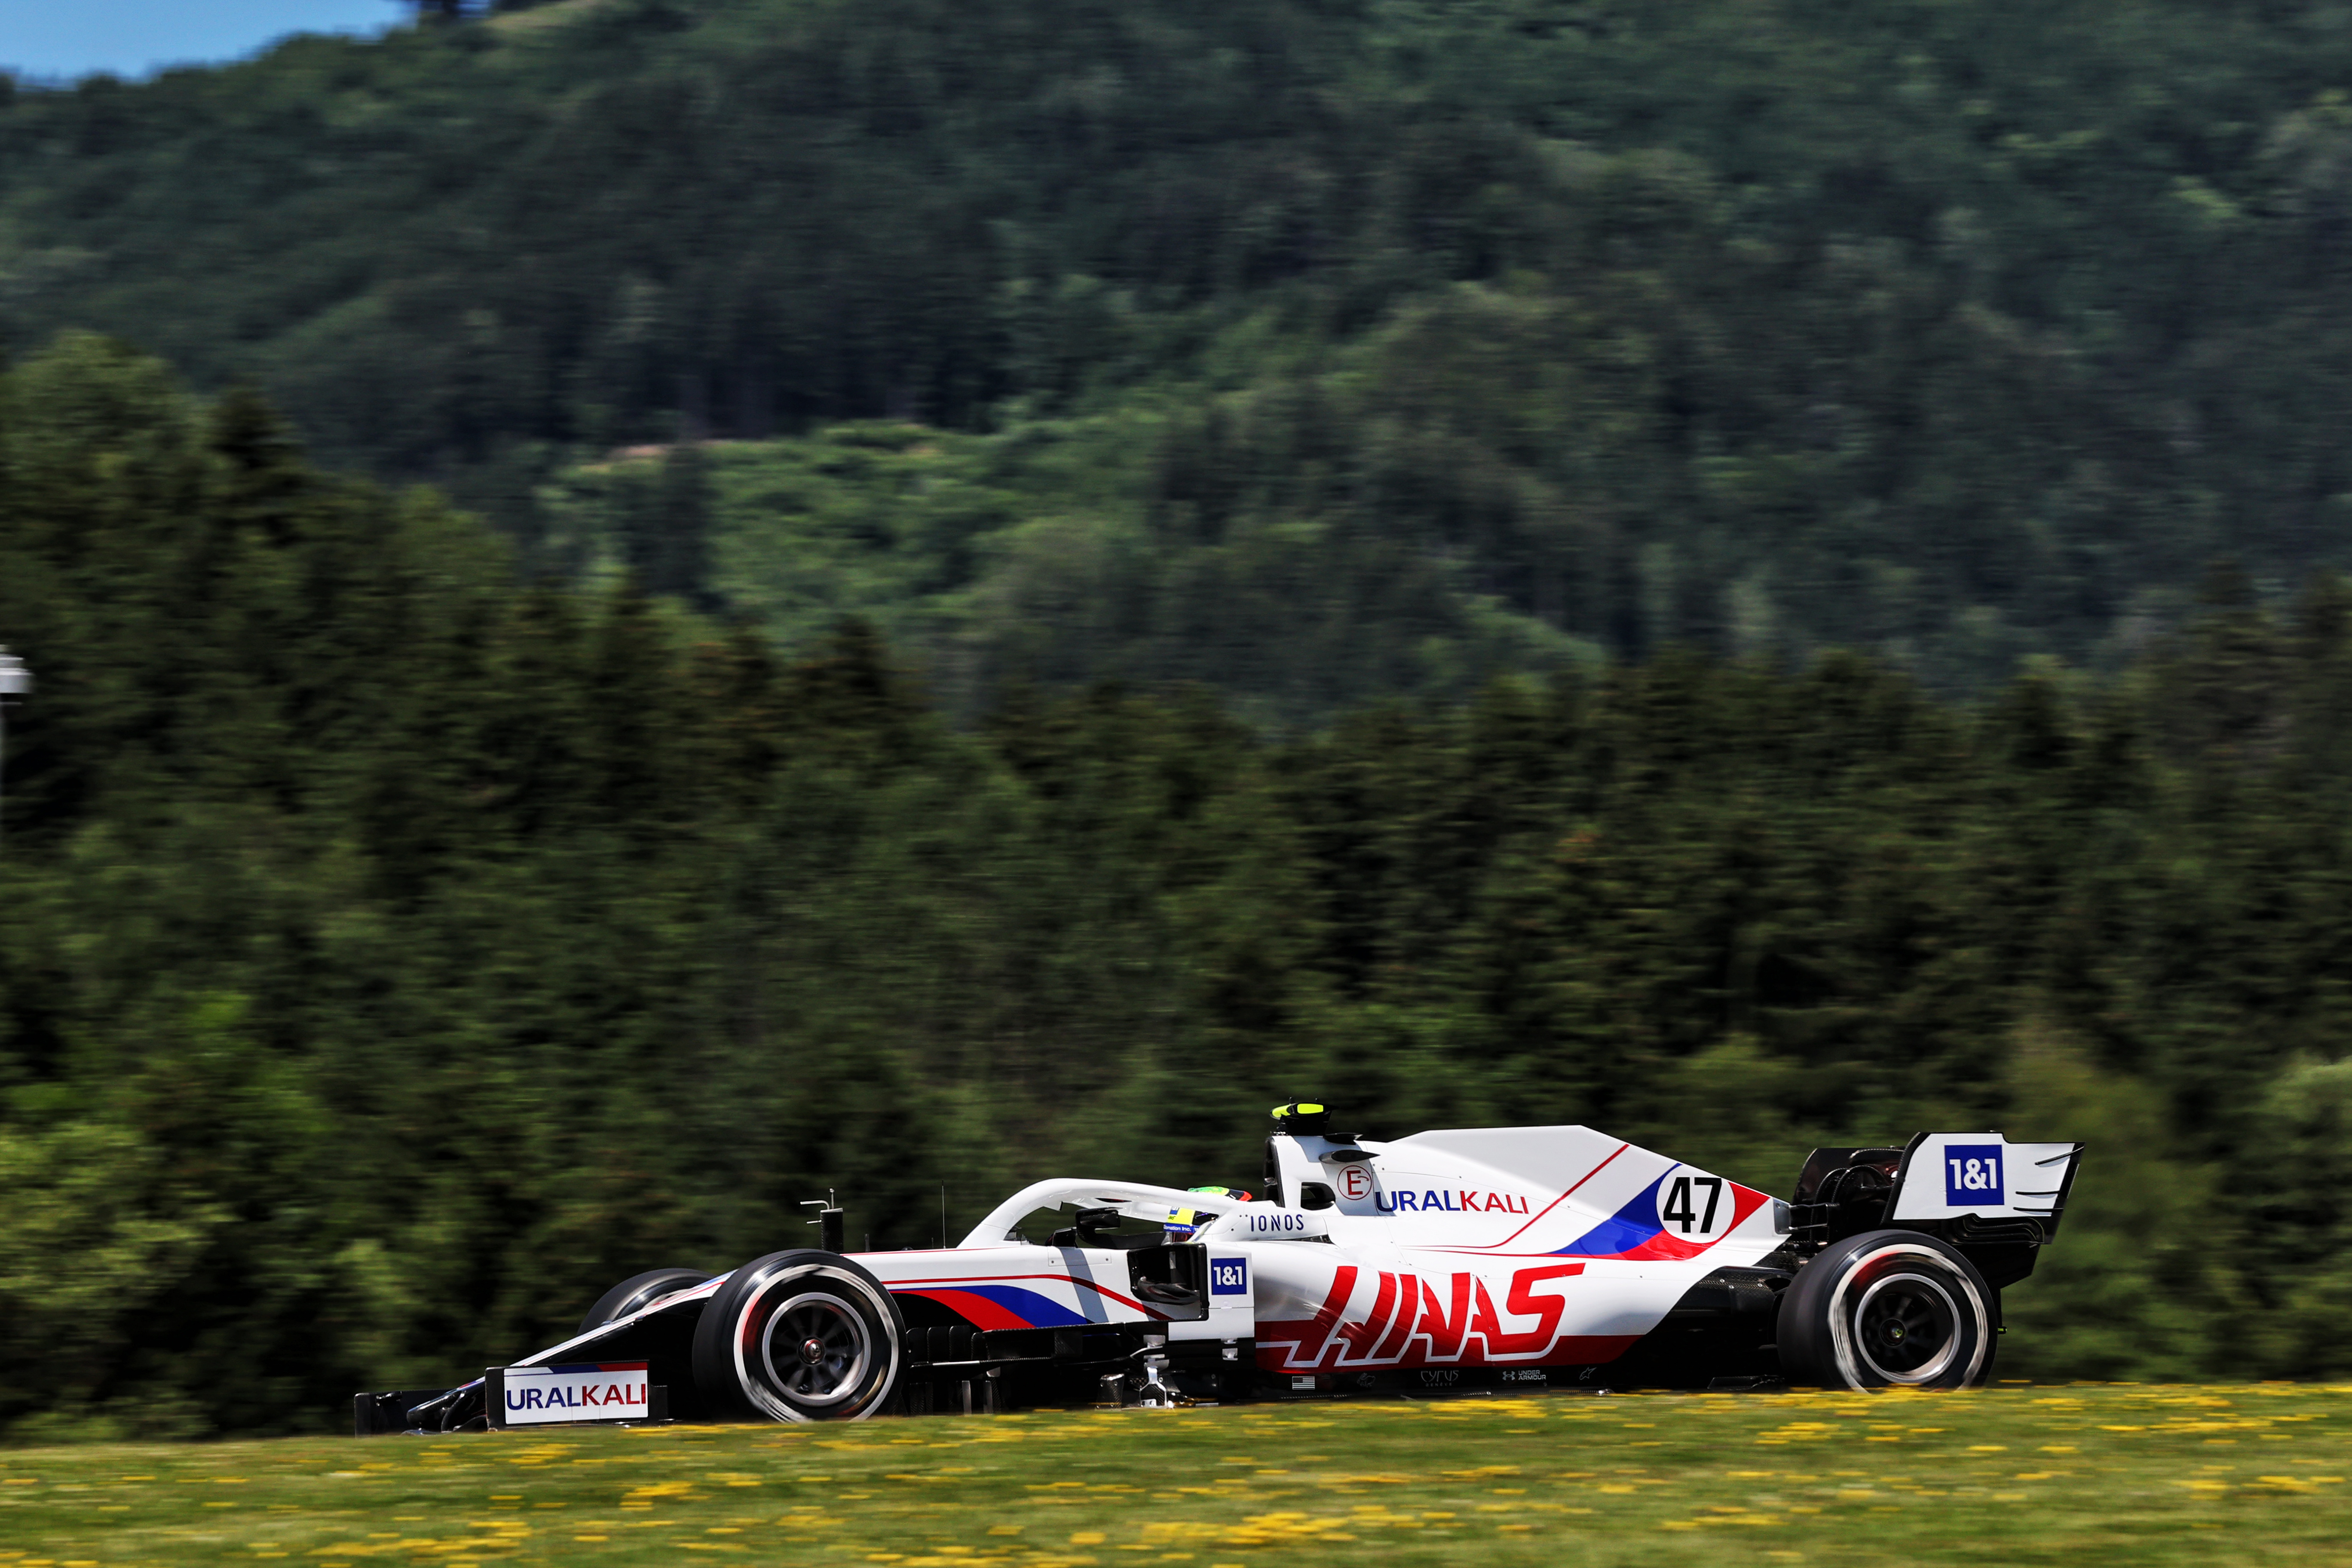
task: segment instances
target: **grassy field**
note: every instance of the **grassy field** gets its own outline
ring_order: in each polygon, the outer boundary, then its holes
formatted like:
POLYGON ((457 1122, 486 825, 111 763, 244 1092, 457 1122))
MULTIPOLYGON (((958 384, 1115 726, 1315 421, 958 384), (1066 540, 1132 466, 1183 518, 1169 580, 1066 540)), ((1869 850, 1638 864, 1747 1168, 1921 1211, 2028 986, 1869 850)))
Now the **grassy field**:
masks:
POLYGON ((16 1568, 295 1561, 319 1564, 649 1563, 709 1559, 927 1568, 1185 1565, 1681 1563, 1726 1552, 1772 1563, 2225 1563, 2289 1555, 2305 1563, 2352 1563, 2352 1387, 2266 1385, 2013 1387, 1961 1395, 1546 1396, 897 1420, 850 1427, 552 1430, 444 1439, 323 1439, 0 1450, 0 1563, 16 1568))

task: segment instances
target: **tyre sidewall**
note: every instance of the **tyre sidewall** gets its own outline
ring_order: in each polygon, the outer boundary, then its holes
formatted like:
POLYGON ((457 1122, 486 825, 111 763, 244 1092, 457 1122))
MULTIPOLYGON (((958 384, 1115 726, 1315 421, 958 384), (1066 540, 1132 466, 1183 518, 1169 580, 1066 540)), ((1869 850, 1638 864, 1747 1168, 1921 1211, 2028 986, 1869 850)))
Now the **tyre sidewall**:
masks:
POLYGON ((1997 1297, 1971 1262, 1946 1243, 1919 1232, 1888 1228, 1833 1242, 1801 1270, 1783 1300, 1776 1336, 1785 1373, 1792 1384, 1875 1392, 1892 1386, 1944 1389, 1981 1385, 1991 1371, 1997 1297), (1948 1364, 1931 1378, 1918 1383, 1893 1383, 1871 1370, 1853 1340, 1853 1321, 1860 1290, 1890 1271, 1916 1273, 1941 1284, 1956 1307, 1955 1338, 1959 1342, 1948 1364))
POLYGON ((696 1330, 693 1358, 696 1384, 716 1405, 754 1418, 787 1423, 864 1419, 884 1408, 895 1385, 902 1362, 903 1325, 891 1294, 871 1273, 845 1256, 813 1249, 796 1249, 761 1257, 734 1271, 706 1305, 696 1330), (796 1299, 812 1294, 827 1296, 850 1308, 864 1328, 866 1363, 845 1396, 819 1405, 793 1397, 768 1377, 761 1345, 769 1320, 796 1299))

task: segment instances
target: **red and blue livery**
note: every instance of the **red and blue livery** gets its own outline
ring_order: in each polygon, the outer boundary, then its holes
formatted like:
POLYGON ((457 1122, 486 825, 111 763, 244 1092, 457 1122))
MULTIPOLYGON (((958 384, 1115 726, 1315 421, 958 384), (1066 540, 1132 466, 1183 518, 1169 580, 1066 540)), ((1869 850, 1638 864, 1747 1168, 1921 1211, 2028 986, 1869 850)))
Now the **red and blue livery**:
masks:
POLYGON ((2011 1142, 1994 1132, 1920 1133, 1905 1143, 1813 1151, 1788 1201, 1580 1125, 1439 1130, 1390 1141, 1339 1134, 1320 1104, 1280 1107, 1256 1192, 1063 1177, 1039 1182, 1005 1199, 952 1248, 849 1254, 839 1247, 837 1210, 824 1247, 780 1250, 716 1276, 675 1267, 625 1279, 591 1309, 575 1336, 457 1388, 359 1395, 360 1430, 446 1431, 496 1423, 488 1391, 609 1363, 650 1367, 647 1404, 578 1409, 580 1418, 827 1420, 1090 1399, 1140 1403, 1508 1385, 1758 1387, 1792 1382, 1853 1389, 1971 1387, 1990 1375, 2002 1289, 2024 1278, 2059 1227, 2082 1145, 2011 1142))

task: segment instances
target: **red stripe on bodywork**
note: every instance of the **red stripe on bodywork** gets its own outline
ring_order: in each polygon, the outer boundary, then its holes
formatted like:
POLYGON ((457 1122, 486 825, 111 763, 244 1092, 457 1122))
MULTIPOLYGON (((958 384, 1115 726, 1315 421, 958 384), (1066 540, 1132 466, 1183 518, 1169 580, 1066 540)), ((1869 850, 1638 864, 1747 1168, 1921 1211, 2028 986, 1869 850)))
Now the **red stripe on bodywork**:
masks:
POLYGON ((1025 1274, 982 1276, 962 1276, 950 1279, 928 1280, 884 1280, 885 1287, 896 1293, 921 1293, 922 1289, 935 1288, 951 1289, 961 1285, 1000 1283, 1028 1279, 1053 1280, 1086 1289, 1160 1321, 1169 1321, 1167 1314, 1091 1280, 1066 1274, 1031 1273, 1025 1274))
POLYGON ((1302 1358, 1311 1364, 1319 1361, 1333 1328, 1352 1295, 1359 1270, 1355 1266, 1342 1266, 1338 1270, 1331 1291, 1310 1322, 1308 1337, 1302 1337, 1299 1349, 1307 1353, 1302 1358))
POLYGON ((1486 1250, 1505 1247, 1516 1240, 1632 1146, 1626 1142, 1614 1151, 1531 1218, 1520 1228, 1486 1250))
POLYGON ((1411 1338, 1417 1320, 1422 1285, 1417 1277, 1408 1274, 1398 1275, 1400 1303, 1390 1331, 1372 1353, 1372 1360, 1382 1361, 1392 1358, 1411 1338))
POLYGON ((1470 1325, 1472 1275, 1458 1272, 1452 1277, 1452 1311, 1449 1315, 1432 1285, 1423 1282, 1424 1309, 1416 1325, 1416 1333, 1429 1335, 1432 1357, 1450 1360, 1461 1353, 1463 1341, 1470 1325))
POLYGON ((896 1293, 921 1297, 947 1307, 981 1330, 1021 1329, 1032 1326, 1026 1321, 990 1298, 972 1291, 946 1289, 923 1289, 896 1293))
MULTIPOLYGON (((1570 1335, 1559 1338, 1546 1353, 1539 1356, 1513 1357, 1497 1362, 1486 1356, 1478 1341, 1473 1338, 1457 1357, 1441 1362, 1433 1360, 1417 1338, 1396 1361, 1383 1361, 1369 1370, 1412 1370, 1434 1366, 1453 1367, 1496 1364, 1516 1367, 1547 1367, 1596 1365, 1614 1361, 1639 1341, 1642 1335, 1570 1335)), ((1311 1323, 1301 1321, 1259 1323, 1257 1338, 1257 1361, 1260 1367, 1270 1372, 1301 1372, 1307 1368, 1287 1359, 1284 1348, 1311 1331, 1311 1323)))
POLYGON ((1291 1346, 1286 1363, 1295 1367, 1314 1365, 1322 1356, 1333 1327, 1353 1291, 1359 1270, 1354 1265, 1339 1267, 1330 1293, 1310 1320, 1269 1322, 1262 1321, 1257 1326, 1255 1338, 1262 1343, 1286 1343, 1291 1346))
POLYGON ((1338 1332, 1359 1360, 1370 1355, 1387 1325, 1397 1302, 1397 1275, 1383 1271, 1380 1273, 1376 1298, 1369 1316, 1360 1323, 1340 1323, 1338 1332))
POLYGON ((1540 1326, 1528 1331, 1507 1331, 1500 1323, 1484 1281, 1477 1282, 1475 1292, 1478 1314, 1473 1325, 1483 1339, 1489 1356, 1520 1356, 1544 1353, 1551 1348, 1565 1306, 1565 1299, 1556 1294, 1530 1294, 1530 1288, 1545 1281, 1576 1276, 1585 1271, 1582 1263, 1516 1270, 1505 1305, 1515 1316, 1537 1316, 1540 1326))

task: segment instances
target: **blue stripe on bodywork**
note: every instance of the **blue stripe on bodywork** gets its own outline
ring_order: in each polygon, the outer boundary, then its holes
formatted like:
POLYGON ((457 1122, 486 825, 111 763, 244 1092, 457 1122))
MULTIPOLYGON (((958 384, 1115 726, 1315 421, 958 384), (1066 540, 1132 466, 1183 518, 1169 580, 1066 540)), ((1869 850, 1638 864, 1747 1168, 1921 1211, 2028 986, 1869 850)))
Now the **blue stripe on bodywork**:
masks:
POLYGON ((1083 1326, 1088 1321, 1074 1310, 1035 1291, 1013 1285, 978 1283, 940 1282, 925 1287, 929 1289, 962 1291, 985 1298, 1035 1327, 1083 1326))
POLYGON ((1662 1173, 1611 1217, 1566 1247, 1555 1250, 1552 1255, 1593 1258, 1612 1258, 1633 1250, 1660 1235, 1663 1227, 1657 1216, 1657 1194, 1665 1175, 1662 1173))

